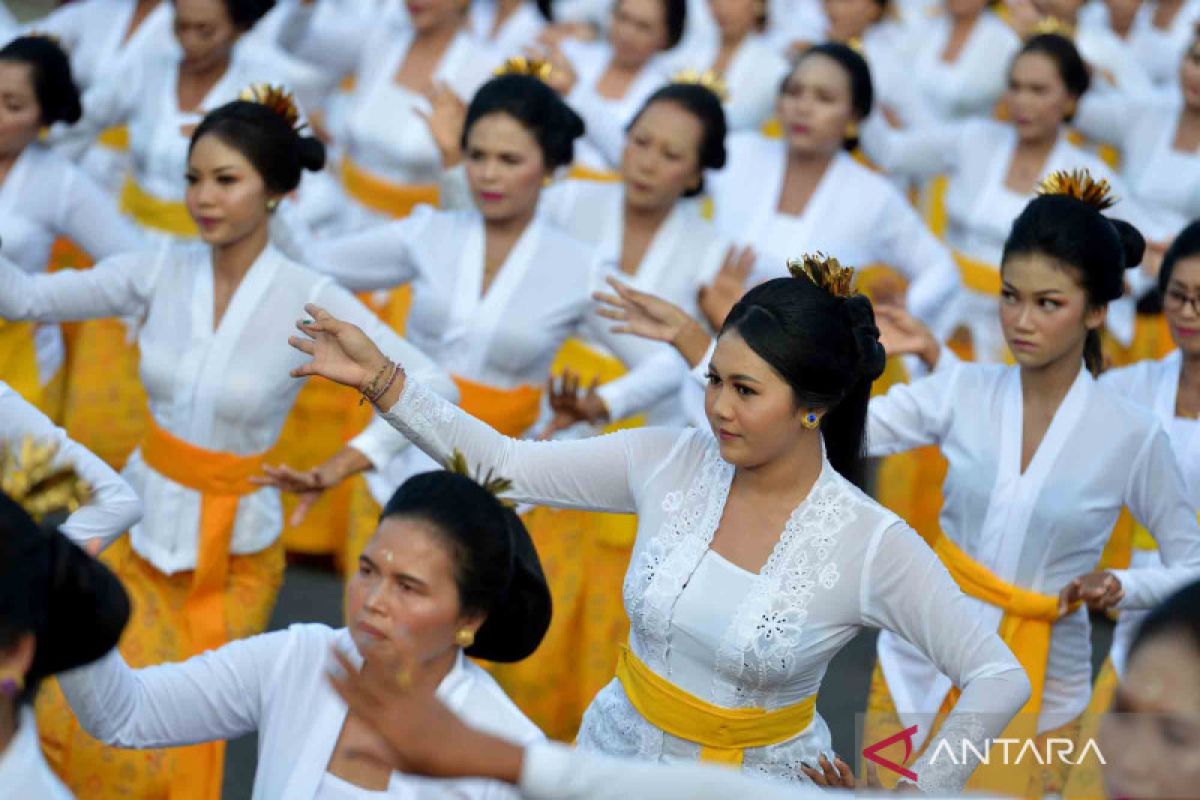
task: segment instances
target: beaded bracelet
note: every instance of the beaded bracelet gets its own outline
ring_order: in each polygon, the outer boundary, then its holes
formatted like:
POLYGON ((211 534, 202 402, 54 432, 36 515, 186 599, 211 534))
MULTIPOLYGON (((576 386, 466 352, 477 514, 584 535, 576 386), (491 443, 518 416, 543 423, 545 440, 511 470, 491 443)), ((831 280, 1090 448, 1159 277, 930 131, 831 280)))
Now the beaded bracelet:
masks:
POLYGON ((362 396, 359 401, 359 405, 377 394, 377 388, 385 373, 389 368, 395 365, 389 360, 379 370, 372 379, 359 389, 362 396))
POLYGON ((377 403, 388 391, 395 382, 397 377, 403 372, 403 368, 397 363, 389 362, 362 392, 362 396, 359 401, 359 405, 366 401, 370 401, 373 404, 377 403), (384 372, 389 366, 393 369, 386 383, 382 384, 382 388, 377 388, 384 372))

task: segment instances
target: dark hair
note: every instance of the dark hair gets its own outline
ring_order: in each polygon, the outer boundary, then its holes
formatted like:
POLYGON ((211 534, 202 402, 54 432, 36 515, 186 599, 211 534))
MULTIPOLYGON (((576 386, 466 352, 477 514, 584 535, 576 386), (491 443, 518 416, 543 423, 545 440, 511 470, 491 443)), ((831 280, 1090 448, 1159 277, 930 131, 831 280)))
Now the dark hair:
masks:
POLYGON ((193 132, 189 146, 189 155, 203 135, 211 134, 242 154, 261 175, 268 191, 277 194, 285 194, 296 189, 300 182, 302 170, 319 171, 325 163, 325 149, 323 143, 311 136, 301 135, 282 115, 262 104, 245 100, 237 100, 219 107, 206 115, 193 132))
POLYGON ((0 61, 29 65, 34 92, 39 105, 41 122, 47 126, 61 121, 71 125, 78 121, 82 114, 80 94, 72 76, 69 58, 55 41, 43 36, 22 36, 12 40, 0 50, 0 61))
POLYGON ((16 502, 0 492, 0 649, 12 649, 23 635, 32 634, 36 641, 35 654, 19 702, 31 702, 43 678, 92 662, 115 647, 130 615, 129 599, 119 581, 112 573, 55 529, 41 529, 16 502))
MULTIPOLYGON (((861 54, 845 44, 830 42, 810 46, 795 60, 792 67, 780 83, 779 92, 782 94, 792 76, 804 61, 811 56, 823 55, 837 62, 847 74, 850 83, 852 111, 859 120, 864 120, 869 116, 874 102, 874 90, 869 66, 861 54)), ((847 137, 844 142, 845 150, 854 150, 858 145, 858 137, 847 137)))
MULTIPOLYGON (((662 4, 667 35, 667 43, 664 50, 668 50, 677 46, 682 39, 685 31, 687 8, 687 0, 659 0, 662 4)), ((616 0, 612 7, 614 12, 621 0, 616 0)))
MULTIPOLYGON (((1123 296, 1125 287, 1124 271, 1140 264, 1146 243, 1138 230, 1125 221, 1106 217, 1091 205, 1070 196, 1052 194, 1035 197, 1014 221, 1003 250, 1001 268, 1014 256, 1041 254, 1078 270, 1090 306, 1103 306, 1123 296)), ((1095 376, 1103 369, 1100 334, 1094 330, 1088 332, 1084 349, 1085 365, 1095 376)))
POLYGON ((1164 254, 1158 275, 1158 290, 1164 296, 1178 261, 1200 255, 1200 219, 1188 224, 1175 238, 1164 254))
POLYGON ((248 31, 274 7, 275 0, 221 0, 233 25, 241 31, 248 31))
POLYGON ((1200 581, 1196 581, 1175 592, 1149 612, 1138 628, 1129 649, 1130 658, 1149 640, 1161 634, 1166 634, 1176 637, 1182 635, 1187 637, 1195 647, 1200 648, 1200 581))
MULTIPOLYGON (((701 169, 720 169, 725 165, 727 156, 725 145, 727 123, 720 98, 710 89, 695 83, 670 83, 655 91, 643 104, 627 127, 627 131, 633 127, 650 106, 656 103, 673 103, 690 113, 700 122, 703 129, 699 145, 698 164, 701 169)), ((698 186, 685 192, 684 197, 692 197, 703 193, 704 184, 703 175, 698 186)))
POLYGON ((803 276, 772 279, 751 289, 735 305, 721 327, 720 336, 734 332, 792 388, 796 405, 827 410, 821 424, 828 460, 839 473, 861 487, 863 480, 863 437, 872 382, 883 372, 886 356, 880 343, 871 303, 863 294, 839 298, 803 276))
POLYGON ((495 113, 504 113, 517 121, 537 139, 547 169, 552 170, 570 164, 574 157, 574 142, 585 133, 584 121, 543 81, 528 75, 511 74, 496 77, 483 84, 473 97, 468 107, 461 135, 461 145, 465 150, 471 128, 482 118, 495 113))
POLYGON ((549 626, 551 611, 550 594, 532 541, 520 518, 477 482, 457 473, 440 470, 415 475, 404 482, 388 501, 381 514, 381 521, 394 517, 420 519, 433 525, 447 545, 455 566, 455 580, 462 610, 487 615, 467 654, 494 661, 519 661, 535 651, 549 626))
MULTIPOLYGON (((1090 72, 1074 43, 1069 39, 1059 34, 1047 33, 1035 35, 1028 40, 1013 59, 1013 65, 1020 56, 1034 53, 1046 56, 1054 63, 1061 79, 1070 95, 1077 99, 1083 96, 1090 86, 1090 72)), ((1072 116, 1067 116, 1068 122, 1072 116)))

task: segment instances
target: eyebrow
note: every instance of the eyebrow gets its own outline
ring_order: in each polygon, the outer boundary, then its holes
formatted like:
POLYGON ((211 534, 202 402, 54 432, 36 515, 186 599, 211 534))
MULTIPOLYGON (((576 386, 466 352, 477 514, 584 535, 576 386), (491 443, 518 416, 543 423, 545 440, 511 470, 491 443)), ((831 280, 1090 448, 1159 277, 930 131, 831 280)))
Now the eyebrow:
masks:
MULTIPOLYGON (((1029 293, 1035 296, 1045 296, 1054 294, 1058 295, 1062 295, 1066 293, 1065 290, 1057 288, 1037 290, 1027 293, 1029 293)), ((1020 292, 1021 290, 1006 281, 1002 283, 1004 289, 1015 292, 1020 292)))
MULTIPOLYGON (((388 573, 389 577, 396 579, 403 579, 428 589, 428 583, 420 578, 409 573, 392 571, 388 573)), ((373 568, 377 570, 382 571, 376 562, 364 553, 359 558, 360 563, 365 562, 373 568)))
MULTIPOLYGON (((760 384, 760 380, 752 376, 740 373, 725 376, 727 380, 730 380, 760 384)), ((721 376, 719 370, 710 364, 708 368, 708 372, 719 377, 721 376)))

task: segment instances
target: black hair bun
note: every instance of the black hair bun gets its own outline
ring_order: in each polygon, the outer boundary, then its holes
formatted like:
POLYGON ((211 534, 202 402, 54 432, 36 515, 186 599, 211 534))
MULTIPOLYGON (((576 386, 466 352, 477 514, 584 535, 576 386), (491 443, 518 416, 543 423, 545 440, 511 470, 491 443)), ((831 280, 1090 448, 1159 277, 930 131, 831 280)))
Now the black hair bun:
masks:
POLYGON ((320 140, 312 136, 300 136, 298 146, 300 166, 305 170, 318 173, 324 166, 326 161, 326 147, 320 140))
POLYGON ((15 38, 0 50, 0 60, 27 64, 30 68, 32 84, 41 112, 41 122, 48 125, 59 122, 73 124, 81 119, 82 111, 80 93, 73 79, 69 58, 57 41, 41 35, 28 35, 15 38))
POLYGON ((1133 269, 1141 264, 1145 253, 1146 245, 1145 239, 1135 226, 1121 219, 1107 218, 1115 229, 1120 239, 1125 262, 1125 269, 1133 269))
POLYGON ((879 340, 880 332, 877 326, 871 302, 865 295, 858 294, 845 298, 845 307, 860 354, 859 373, 862 378, 873 381, 880 377, 886 367, 886 353, 879 340))

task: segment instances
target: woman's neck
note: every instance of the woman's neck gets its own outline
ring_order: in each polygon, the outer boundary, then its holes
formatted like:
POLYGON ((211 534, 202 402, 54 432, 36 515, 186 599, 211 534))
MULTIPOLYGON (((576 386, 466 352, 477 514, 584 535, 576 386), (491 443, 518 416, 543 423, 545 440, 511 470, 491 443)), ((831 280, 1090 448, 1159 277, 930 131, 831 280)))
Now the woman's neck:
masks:
POLYGON ((1179 382, 1179 388, 1181 392, 1197 395, 1200 395, 1200 353, 1183 353, 1179 382))
POLYGON ((1056 144, 1060 133, 1056 127, 1052 132, 1025 139, 1018 139, 1013 156, 1013 160, 1019 160, 1036 167, 1036 171, 1040 174, 1045 163, 1056 144))
POLYGON ((0 703, 0 758, 5 753, 16 736, 18 712, 16 703, 8 699, 3 699, 0 703))
POLYGON ((495 4, 495 16, 492 30, 491 32, 493 36, 497 34, 502 26, 516 12, 526 0, 498 0, 495 4))
POLYGON ((269 239, 269 226, 264 224, 246 236, 228 244, 212 247, 211 252, 212 265, 216 274, 236 286, 245 276, 267 246, 269 239))
POLYGON ((525 212, 498 220, 484 219, 485 238, 497 237, 503 239, 514 240, 520 237, 531 223, 536 211, 536 207, 525 212))
POLYGON ((838 151, 824 151, 800 152, 789 149, 786 164, 786 170, 789 176, 811 178, 814 183, 820 180, 836 156, 838 151))
POLYGON ((674 204, 662 207, 655 207, 633 206, 626 202, 623 208, 624 224, 627 229, 656 232, 674 209, 674 204))
POLYGON ((216 83, 227 71, 231 62, 232 54, 228 54, 222 58, 216 59, 206 64, 194 65, 186 60, 181 60, 179 64, 179 77, 194 82, 216 83))
POLYGON ((1020 367, 1022 398, 1025 407, 1035 406, 1041 408, 1057 409, 1078 377, 1080 370, 1084 368, 1082 352, 1064 356, 1048 364, 1036 368, 1020 367))
POLYGON ((418 31, 413 41, 413 47, 432 50, 440 52, 449 46, 462 28, 465 17, 459 17, 422 30, 418 31))
POLYGON ((810 492, 821 472, 824 460, 820 435, 802 436, 795 447, 782 456, 769 462, 752 467, 737 468, 734 479, 740 491, 749 495, 762 498, 764 503, 781 501, 789 507, 796 507, 810 492))

